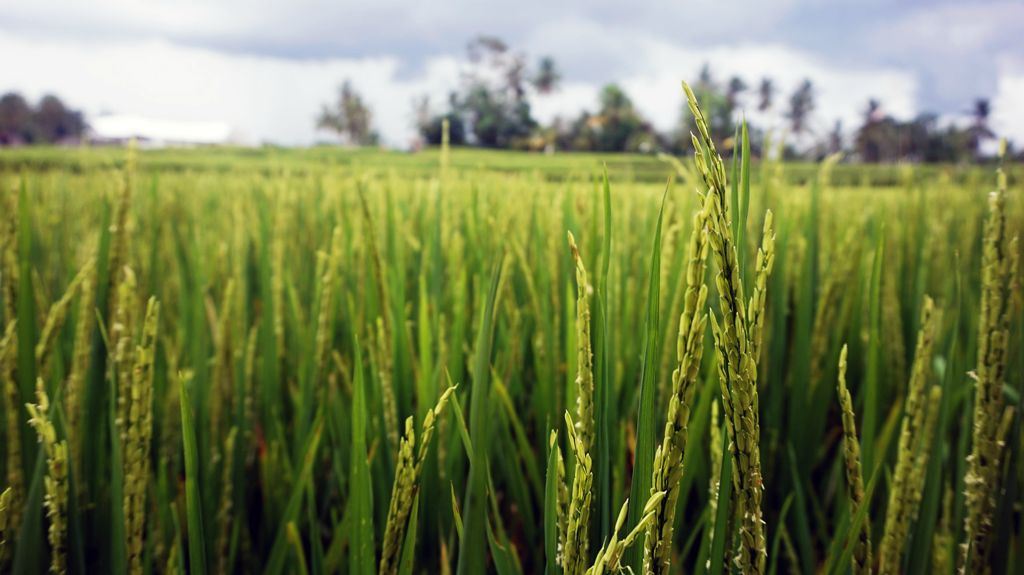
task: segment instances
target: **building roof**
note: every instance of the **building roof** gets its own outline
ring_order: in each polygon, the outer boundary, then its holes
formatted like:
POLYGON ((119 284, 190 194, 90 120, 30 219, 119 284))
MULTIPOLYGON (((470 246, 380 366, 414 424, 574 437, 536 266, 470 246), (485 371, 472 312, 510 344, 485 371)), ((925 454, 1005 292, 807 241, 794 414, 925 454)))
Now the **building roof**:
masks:
POLYGON ((121 141, 133 139, 164 144, 209 145, 230 143, 233 135, 231 126, 223 122, 164 120, 131 115, 105 115, 90 119, 91 139, 103 141, 121 141))

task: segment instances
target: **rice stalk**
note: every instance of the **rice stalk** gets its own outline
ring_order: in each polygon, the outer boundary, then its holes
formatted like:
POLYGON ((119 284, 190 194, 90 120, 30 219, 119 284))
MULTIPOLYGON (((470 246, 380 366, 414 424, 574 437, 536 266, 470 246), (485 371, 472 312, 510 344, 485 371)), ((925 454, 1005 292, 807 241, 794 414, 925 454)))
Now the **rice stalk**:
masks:
POLYGON ((825 366, 829 352, 829 335, 834 332, 837 312, 841 307, 842 297, 855 271, 859 260, 858 229, 855 225, 849 229, 835 254, 830 268, 820 289, 812 327, 810 376, 809 387, 812 395, 816 387, 825 377, 825 366))
POLYGON ((319 382, 324 376, 328 357, 332 342, 332 335, 334 313, 335 295, 337 288, 337 274, 341 264, 342 235, 340 226, 335 226, 332 235, 330 249, 321 280, 321 289, 319 309, 317 321, 314 381, 319 382))
POLYGON ((764 572, 767 554, 761 503, 764 491, 759 450, 760 434, 758 407, 757 367, 764 302, 764 285, 772 268, 774 257, 771 211, 767 212, 762 246, 757 257, 754 297, 745 304, 742 280, 725 197, 726 181, 724 162, 716 150, 705 118, 690 87, 684 83, 690 109, 695 119, 699 135, 692 135, 696 164, 707 189, 703 199, 708 211, 708 240, 719 271, 715 281, 720 299, 721 327, 715 314, 711 314, 712 330, 719 359, 718 368, 731 450, 737 463, 733 478, 738 496, 737 515, 739 519, 740 547, 736 562, 742 572, 759 574, 764 572))
POLYGON ((405 426, 405 434, 399 447, 394 482, 392 488, 378 572, 381 575, 394 575, 398 573, 400 556, 405 539, 410 514, 420 488, 420 475, 429 450, 430 443, 436 428, 437 420, 456 388, 452 386, 447 388, 438 400, 434 408, 427 411, 422 426, 421 438, 416 452, 417 447, 412 416, 406 419, 405 426))
POLYGON ((383 319, 379 315, 375 325, 375 330, 370 349, 371 360, 377 367, 378 382, 381 390, 381 399, 384 418, 384 425, 387 441, 392 450, 399 449, 399 435, 398 412, 394 389, 391 378, 392 368, 389 342, 383 319))
POLYGON ((8 522, 10 511, 11 488, 9 487, 0 492, 0 567, 3 567, 7 561, 7 540, 8 522))
POLYGON ((72 301, 82 285, 86 282, 92 273, 93 261, 89 260, 76 275, 68 286, 63 296, 51 306, 38 340, 35 350, 36 363, 41 371, 46 367, 48 357, 51 352, 56 338, 64 324, 72 301))
POLYGON ((952 527, 952 512, 953 490, 947 487, 943 496, 942 509, 939 522, 934 534, 932 544, 931 567, 933 573, 951 573, 954 566, 953 561, 954 539, 952 527))
POLYGON ((109 331, 109 340, 110 360, 108 364, 109 378, 116 382, 117 410, 116 419, 123 447, 127 441, 127 424, 131 402, 134 333, 135 325, 135 308, 136 282, 135 275, 131 268, 125 267, 120 275, 121 279, 116 285, 116 296, 114 301, 113 316, 109 331))
POLYGON ((649 575, 667 573, 671 562, 674 523, 680 484, 684 470, 683 465, 691 407, 701 364, 707 316, 705 309, 708 288, 704 284, 708 246, 706 224, 708 214, 707 205, 694 216, 687 250, 686 286, 677 342, 677 366, 673 372, 667 417, 661 445, 655 455, 651 493, 664 492, 666 496, 656 505, 654 519, 648 524, 644 552, 644 570, 649 575))
POLYGON ((220 504, 217 514, 218 534, 216 543, 217 557, 217 572, 224 575, 231 572, 229 563, 230 555, 230 542, 233 519, 233 483, 234 457, 237 433, 237 427, 231 427, 224 443, 224 455, 221 477, 220 504))
POLYGON ((16 320, 10 320, 0 343, 0 382, 3 388, 0 392, 0 399, 3 403, 6 425, 4 437, 6 441, 6 479, 8 496, 7 500, 9 510, 7 515, 5 536, 11 541, 20 526, 24 496, 23 459, 21 449, 19 418, 17 414, 22 413, 19 407, 19 392, 15 372, 15 365, 17 350, 16 320))
POLYGON ((557 439, 557 431, 552 430, 549 439, 549 448, 555 452, 556 468, 555 472, 556 494, 556 509, 558 540, 557 545, 558 549, 557 560, 558 565, 565 567, 565 551, 567 543, 569 507, 570 498, 566 480, 566 470, 561 449, 557 439))
POLYGON ((708 521, 706 530, 708 534, 708 549, 712 548, 714 541, 715 524, 717 515, 723 460, 722 440, 720 423, 719 406, 718 401, 712 400, 710 410, 709 429, 710 476, 708 490, 708 521))
POLYGON ((10 198, 18 198, 18 193, 2 194, 4 212, 9 215, 0 219, 2 238, 3 244, 0 248, 0 288, 2 292, 4 304, 4 321, 9 322, 14 320, 17 316, 16 308, 17 294, 19 282, 18 217, 18 208, 10 198))
POLYGON ((577 434, 584 451, 589 454, 595 436, 593 355, 591 347, 591 336, 589 298, 590 287, 587 281, 587 274, 573 234, 568 231, 568 240, 574 261, 577 285, 576 318, 577 362, 577 373, 575 381, 577 390, 577 434))
MULTIPOLYGON (((989 212, 983 235, 981 294, 977 359, 972 440, 966 475, 964 479, 967 513, 965 520, 965 537, 959 560, 959 573, 986 573, 990 567, 996 498, 1000 485, 1000 463, 1004 446, 999 436, 999 426, 1006 410, 1003 389, 1010 354, 1009 333, 1013 311, 1012 300, 1017 289, 1018 255, 1017 237, 1007 239, 1006 220, 1006 199, 1007 181, 1001 158, 1000 166, 997 171, 997 188, 988 198, 989 212)), ((1005 151, 1005 142, 1000 148, 1005 151)))
POLYGON ((71 462, 74 466, 80 465, 82 436, 78 432, 82 398, 84 394, 85 379, 88 373, 90 357, 92 352, 92 341, 95 323, 96 294, 98 279, 95 258, 90 260, 91 270, 81 287, 78 308, 76 314, 72 361, 64 396, 67 433, 70 442, 71 462))
POLYGON ((56 575, 63 575, 67 569, 66 545, 68 490, 67 463, 67 440, 58 440, 50 411, 50 403, 41 378, 37 382, 37 404, 25 404, 30 416, 29 424, 36 430, 46 456, 47 469, 44 481, 45 494, 44 501, 49 521, 48 538, 50 549, 50 572, 56 575))
POLYGON ((596 554, 594 562, 586 571, 586 575, 617 575, 626 571, 621 564, 621 560, 625 552, 642 533, 649 529, 649 525, 655 518, 656 510, 665 496, 664 492, 655 492, 649 499, 639 522, 626 536, 620 539, 618 534, 624 526, 628 510, 628 499, 624 502, 617 519, 610 539, 596 554))
MULTIPOLYGON (((847 347, 844 343, 840 353, 838 372, 838 397, 842 409, 843 449, 848 496, 850 505, 850 517, 856 516, 861 506, 866 505, 861 464, 860 447, 852 398, 846 384, 847 358, 847 347)), ((852 568, 854 575, 869 575, 872 571, 872 557, 870 521, 863 521, 859 531, 853 553, 852 568)))
POLYGON ((573 479, 571 496, 568 513, 566 543, 563 549, 563 570, 566 575, 581 575, 586 571, 588 564, 589 530, 592 496, 592 485, 593 477, 591 456, 585 451, 570 415, 567 411, 565 416, 568 433, 569 444, 574 454, 576 463, 573 479))
POLYGON ((235 287, 234 278, 230 278, 227 283, 213 333, 214 351, 213 376, 212 380, 213 390, 210 408, 210 428, 213 438, 221 435, 223 413, 230 413, 232 397, 234 389, 234 370, 233 365, 234 357, 231 326, 235 287))
POLYGON ((917 468, 921 451, 927 452, 931 445, 927 441, 927 418, 937 414, 928 415, 930 400, 926 391, 934 344, 940 322, 940 314, 935 308, 931 298, 926 296, 921 311, 921 321, 909 385, 907 390, 897 452, 897 460, 890 489, 883 536, 879 551, 879 574, 886 575, 899 572, 911 524, 916 516, 920 499, 917 476, 924 471, 917 468))
POLYGON ((135 351, 127 407, 127 418, 121 435, 126 439, 123 446, 124 482, 124 514, 127 540, 126 544, 129 572, 135 575, 142 574, 145 536, 147 488, 150 476, 150 458, 153 412, 153 371, 161 305, 153 298, 149 298, 140 342, 135 351))

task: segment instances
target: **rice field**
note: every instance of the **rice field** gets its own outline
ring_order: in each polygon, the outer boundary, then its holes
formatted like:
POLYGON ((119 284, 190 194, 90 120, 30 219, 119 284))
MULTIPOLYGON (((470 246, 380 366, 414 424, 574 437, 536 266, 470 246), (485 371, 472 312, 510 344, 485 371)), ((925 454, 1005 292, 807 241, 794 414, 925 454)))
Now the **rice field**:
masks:
POLYGON ((459 573, 645 573, 1017 573, 1024 558, 1020 397, 1024 383, 1024 331, 1017 236, 1024 226, 1020 184, 1013 166, 863 167, 829 160, 817 165, 752 160, 746 137, 735 155, 720 156, 705 128, 694 136, 694 157, 540 156, 443 149, 416 155, 321 150, 262 153, 239 151, 33 150, 0 152, 0 297, 2 301, 0 459, 0 573, 459 573))

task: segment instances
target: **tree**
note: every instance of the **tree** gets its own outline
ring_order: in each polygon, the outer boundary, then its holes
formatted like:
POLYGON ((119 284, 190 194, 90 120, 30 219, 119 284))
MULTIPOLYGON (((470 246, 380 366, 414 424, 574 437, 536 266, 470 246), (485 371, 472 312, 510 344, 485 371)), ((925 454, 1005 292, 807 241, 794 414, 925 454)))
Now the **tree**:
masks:
POLYGON ((549 56, 544 56, 539 62, 537 71, 533 79, 533 84, 536 90, 541 94, 548 94, 556 90, 561 79, 560 73, 557 69, 554 59, 549 56))
POLYGON ((647 151, 655 145, 657 137, 651 125, 638 113, 632 101, 622 87, 616 84, 609 84, 603 87, 599 95, 599 110, 595 113, 584 111, 567 128, 559 131, 556 140, 560 147, 579 150, 613 152, 636 151, 647 151))
POLYGON ((599 110, 595 124, 597 130, 596 149, 600 151, 637 151, 642 149, 653 141, 652 130, 649 124, 641 118, 632 101, 623 89, 618 84, 608 84, 602 90, 599 97, 599 110))
POLYGON ((49 142, 59 142, 66 139, 76 139, 82 136, 85 129, 85 123, 80 112, 68 109, 58 97, 53 95, 46 95, 40 101, 35 111, 34 118, 37 134, 42 141, 49 142))
POLYGON ((324 104, 317 120, 317 128, 334 132, 344 141, 350 144, 361 146, 376 145, 378 141, 378 135, 372 128, 372 114, 360 95, 356 92, 350 81, 346 79, 340 87, 337 100, 333 107, 324 104))
POLYGON ((758 91, 759 98, 758 111, 765 112, 772 107, 775 89, 773 82, 770 78, 763 78, 760 83, 758 91))
POLYGON ((971 114, 972 124, 968 129, 969 145, 971 152, 976 156, 978 155, 981 147, 981 141, 996 137, 989 126, 989 118, 991 111, 990 101, 986 98, 977 98, 974 102, 971 114))
POLYGON ((738 99, 740 94, 747 90, 748 86, 742 79, 737 76, 733 76, 728 83, 726 91, 726 101, 728 106, 731 110, 735 110, 738 105, 738 99))
MULTIPOLYGON (((462 117, 451 110, 443 114, 436 114, 431 110, 429 97, 424 96, 414 101, 413 107, 416 120, 416 128, 425 143, 434 146, 441 145, 443 138, 443 124, 446 119, 449 125, 449 144, 454 146, 466 144, 466 131, 462 117)), ((449 102, 453 101, 457 97, 454 93, 449 96, 449 102)))
POLYGON ((837 119, 834 124, 832 130, 829 132, 827 149, 829 154, 833 154, 841 152, 843 149, 843 135, 842 120, 837 119))
POLYGON ((85 133, 86 123, 81 112, 67 107, 59 97, 52 95, 45 95, 34 108, 20 95, 15 93, 9 93, 0 97, 0 145, 22 143, 56 143, 80 139, 85 133))
POLYGON ((33 112, 30 106, 20 94, 8 93, 0 97, 0 144, 8 144, 18 142, 32 142, 35 136, 33 112))
POLYGON ((815 108, 813 85, 809 79, 805 79, 790 98, 787 117, 790 121, 792 131, 796 134, 803 134, 807 129, 807 122, 811 113, 815 108))
POLYGON ((460 89, 452 93, 449 99, 447 112, 438 114, 428 110, 417 114, 417 128, 426 143, 435 143, 439 133, 438 129, 443 119, 449 118, 452 144, 461 143, 456 138, 456 134, 463 136, 466 143, 492 148, 525 147, 530 145, 531 136, 538 130, 538 125, 532 116, 526 89, 531 85, 543 94, 556 88, 559 76, 553 60, 549 58, 542 59, 537 74, 530 74, 524 54, 513 52, 502 39, 491 36, 479 36, 468 43, 466 50, 467 64, 462 69, 460 89))

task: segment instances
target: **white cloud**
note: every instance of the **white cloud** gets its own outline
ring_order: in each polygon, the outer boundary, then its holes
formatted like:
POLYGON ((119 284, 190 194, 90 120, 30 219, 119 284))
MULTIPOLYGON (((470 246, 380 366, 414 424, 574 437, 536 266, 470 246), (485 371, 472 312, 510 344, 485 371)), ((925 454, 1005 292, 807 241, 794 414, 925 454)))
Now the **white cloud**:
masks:
MULTIPOLYGON (((412 140, 412 100, 427 93, 435 103, 444 102, 449 91, 458 86, 460 61, 452 56, 428 57, 420 71, 411 76, 400 71, 402 63, 397 56, 303 60, 235 54, 182 46, 161 40, 100 41, 23 36, 0 31, 0 53, 5 54, 4 88, 16 88, 32 99, 52 91, 93 116, 106 112, 135 114, 159 119, 226 122, 250 142, 272 141, 287 144, 305 144, 330 137, 314 129, 314 119, 321 105, 332 100, 340 80, 350 78, 372 106, 375 123, 387 144, 402 147, 412 140)), ((682 106, 680 80, 695 78, 702 64, 709 61, 719 82, 738 74, 752 87, 744 103, 749 119, 763 126, 781 125, 781 112, 791 91, 806 77, 815 82, 817 107, 810 126, 822 136, 838 117, 848 132, 859 124, 867 99, 880 96, 888 113, 907 119, 918 112, 918 81, 912 71, 891 67, 836 68, 823 59, 780 44, 748 44, 687 48, 625 30, 595 29, 578 37, 605 39, 593 47, 599 57, 603 46, 626 48, 632 64, 616 76, 641 111, 662 131, 676 126, 682 106), (760 77, 772 77, 777 87, 776 112, 767 116, 756 113, 755 89, 760 77)), ((556 116, 573 117, 583 108, 595 109, 602 80, 578 81, 569 77, 557 93, 534 98, 534 114, 545 123, 556 116)), ((993 124, 996 130, 1024 141, 1024 114, 1015 103, 1024 92, 1024 72, 1007 65, 1001 67, 998 92, 993 102, 993 124)), ((576 50, 587 51, 585 43, 576 50)))
POLYGON ((65 98, 70 105, 84 109, 89 116, 107 112, 127 113, 169 120, 223 121, 230 124, 252 143, 268 140, 289 144, 306 144, 318 139, 313 122, 321 104, 333 100, 339 82, 350 77, 372 106, 376 126, 392 145, 405 145, 411 135, 413 97, 425 93, 440 98, 457 80, 457 63, 448 57, 430 60, 421 76, 403 80, 396 79, 399 62, 392 57, 303 61, 235 55, 178 46, 160 40, 101 44, 75 41, 37 40, 0 33, 0 52, 6 55, 4 79, 33 99, 51 91, 65 98))
MULTIPOLYGON (((698 48, 687 48, 629 33, 602 30, 603 45, 621 47, 632 56, 632 70, 620 76, 619 81, 641 111, 660 129, 670 129, 678 123, 682 107, 681 80, 696 78, 704 63, 711 63, 714 80, 725 83, 733 75, 743 78, 749 86, 747 96, 742 103, 749 120, 768 127, 782 127, 782 114, 791 93, 808 77, 814 82, 816 103, 810 128, 823 136, 839 118, 847 131, 860 123, 869 98, 882 97, 887 112, 905 120, 917 113, 917 81, 910 71, 894 68, 837 68, 815 56, 778 44, 751 44, 698 48), (773 78, 776 88, 774 111, 764 115, 756 110, 756 87, 763 77, 773 78)), ((597 84, 574 83, 567 86, 565 95, 557 96, 553 105, 539 100, 538 110, 556 109, 563 114, 572 105, 596 107, 597 84)), ((598 31, 583 32, 584 37, 592 37, 598 31)))
POLYGON ((1024 61, 1016 65, 1006 61, 1001 67, 996 94, 992 101, 991 124, 998 135, 1003 136, 1014 141, 1019 149, 1024 143, 1024 106, 1022 106, 1022 95, 1024 95, 1024 61))

